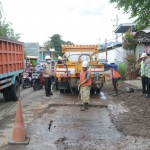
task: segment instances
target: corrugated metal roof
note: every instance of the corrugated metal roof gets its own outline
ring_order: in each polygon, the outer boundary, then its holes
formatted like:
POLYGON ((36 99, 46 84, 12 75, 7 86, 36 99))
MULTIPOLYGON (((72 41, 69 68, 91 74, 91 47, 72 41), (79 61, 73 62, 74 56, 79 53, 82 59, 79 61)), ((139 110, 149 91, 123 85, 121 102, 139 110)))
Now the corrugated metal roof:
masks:
POLYGON ((127 23, 123 24, 120 24, 116 29, 114 32, 117 33, 126 33, 124 32, 128 31, 129 28, 133 28, 135 25, 131 23, 127 23))

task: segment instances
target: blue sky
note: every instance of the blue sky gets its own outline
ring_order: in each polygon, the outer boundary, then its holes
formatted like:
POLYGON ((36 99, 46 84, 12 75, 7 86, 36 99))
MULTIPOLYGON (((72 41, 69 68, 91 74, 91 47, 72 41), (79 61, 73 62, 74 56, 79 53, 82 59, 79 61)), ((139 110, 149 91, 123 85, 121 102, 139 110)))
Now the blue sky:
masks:
POLYGON ((132 23, 132 20, 129 20, 129 15, 123 13, 115 8, 116 4, 111 4, 106 0, 62 0, 5 0, 1 0, 3 6, 4 12, 3 16, 5 17, 7 21, 11 21, 14 29, 16 33, 23 33, 20 40, 23 42, 39 42, 41 46, 45 41, 49 40, 49 37, 55 34, 60 34, 65 41, 69 40, 77 44, 98 44, 100 39, 100 43, 103 43, 106 37, 108 40, 115 38, 113 31, 116 27, 114 27, 116 14, 118 14, 119 24, 124 23, 132 23))

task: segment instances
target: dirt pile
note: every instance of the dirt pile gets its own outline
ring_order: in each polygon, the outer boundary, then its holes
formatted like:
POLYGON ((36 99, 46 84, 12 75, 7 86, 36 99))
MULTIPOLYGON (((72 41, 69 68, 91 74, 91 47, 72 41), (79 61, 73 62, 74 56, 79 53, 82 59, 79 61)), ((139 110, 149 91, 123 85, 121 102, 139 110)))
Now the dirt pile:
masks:
MULTIPOLYGON (((127 112, 116 114, 111 113, 111 118, 116 127, 126 135, 139 136, 150 138, 150 99, 146 99, 144 94, 139 90, 135 91, 137 92, 126 93, 123 92, 121 93, 117 96, 112 98, 112 101, 117 104, 120 103, 126 108, 128 108, 129 111, 127 112)), ((136 87, 130 85, 123 82, 119 82, 119 89, 124 89, 125 87, 129 87, 134 88, 136 87)), ((109 91, 109 94, 113 94, 112 85, 108 84, 106 85, 105 86, 104 91, 109 91)))

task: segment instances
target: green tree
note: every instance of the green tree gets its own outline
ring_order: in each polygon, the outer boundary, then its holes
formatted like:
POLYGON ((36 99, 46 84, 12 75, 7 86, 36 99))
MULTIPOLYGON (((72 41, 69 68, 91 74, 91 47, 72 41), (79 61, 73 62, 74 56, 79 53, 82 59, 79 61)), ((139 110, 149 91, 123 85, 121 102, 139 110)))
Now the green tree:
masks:
POLYGON ((60 52, 60 54, 62 50, 61 45, 63 44, 70 45, 75 44, 73 42, 69 41, 63 41, 61 38, 62 36, 58 34, 54 34, 54 35, 50 37, 50 41, 46 41, 44 44, 43 42, 43 46, 46 48, 44 49, 55 48, 55 50, 60 52))
POLYGON ((20 35, 22 35, 20 33, 16 34, 14 33, 14 29, 11 27, 12 23, 10 22, 6 22, 6 20, 2 18, 3 9, 1 1, 0 2, 0 36, 6 37, 12 39, 12 40, 16 40, 20 39, 20 35))
POLYGON ((55 49, 56 50, 61 52, 61 46, 62 40, 61 39, 61 35, 58 34, 54 34, 51 38, 50 36, 51 42, 51 46, 52 44, 55 49))
POLYGON ((47 50, 50 48, 54 47, 54 46, 51 41, 47 41, 43 43, 43 47, 47 50))
POLYGON ((15 35, 14 30, 11 26, 12 25, 11 22, 6 22, 6 20, 1 18, 0 21, 0 36, 6 37, 11 39, 16 40, 20 39, 20 35, 22 34, 18 33, 20 34, 16 34, 15 35))
POLYGON ((149 10, 150 6, 150 1, 148 0, 109 0, 111 4, 112 3, 117 3, 117 4, 116 8, 121 9, 119 8, 123 8, 123 11, 126 13, 131 13, 130 18, 136 18, 134 22, 136 24, 136 28, 138 29, 142 29, 146 27, 150 24, 150 8, 149 10))
POLYGON ((67 45, 74 45, 74 43, 70 41, 62 41, 62 44, 67 45))

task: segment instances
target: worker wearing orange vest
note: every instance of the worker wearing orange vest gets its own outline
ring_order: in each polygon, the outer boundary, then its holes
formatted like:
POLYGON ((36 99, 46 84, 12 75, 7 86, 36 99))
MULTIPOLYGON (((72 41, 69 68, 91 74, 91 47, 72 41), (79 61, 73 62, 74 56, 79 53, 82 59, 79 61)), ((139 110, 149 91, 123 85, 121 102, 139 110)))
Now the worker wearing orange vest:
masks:
POLYGON ((115 96, 118 95, 118 81, 117 83, 118 79, 119 81, 120 75, 118 71, 118 66, 116 65, 114 60, 111 60, 110 64, 105 64, 106 67, 110 67, 110 79, 112 79, 112 83, 114 87, 114 92, 116 93, 112 94, 115 96))
POLYGON ((81 111, 83 111, 89 108, 89 105, 88 104, 90 100, 90 96, 91 82, 91 75, 88 69, 88 63, 87 61, 83 61, 82 65, 82 69, 80 75, 80 79, 78 87, 80 87, 80 90, 81 100, 83 104, 82 108, 81 106, 81 111))

